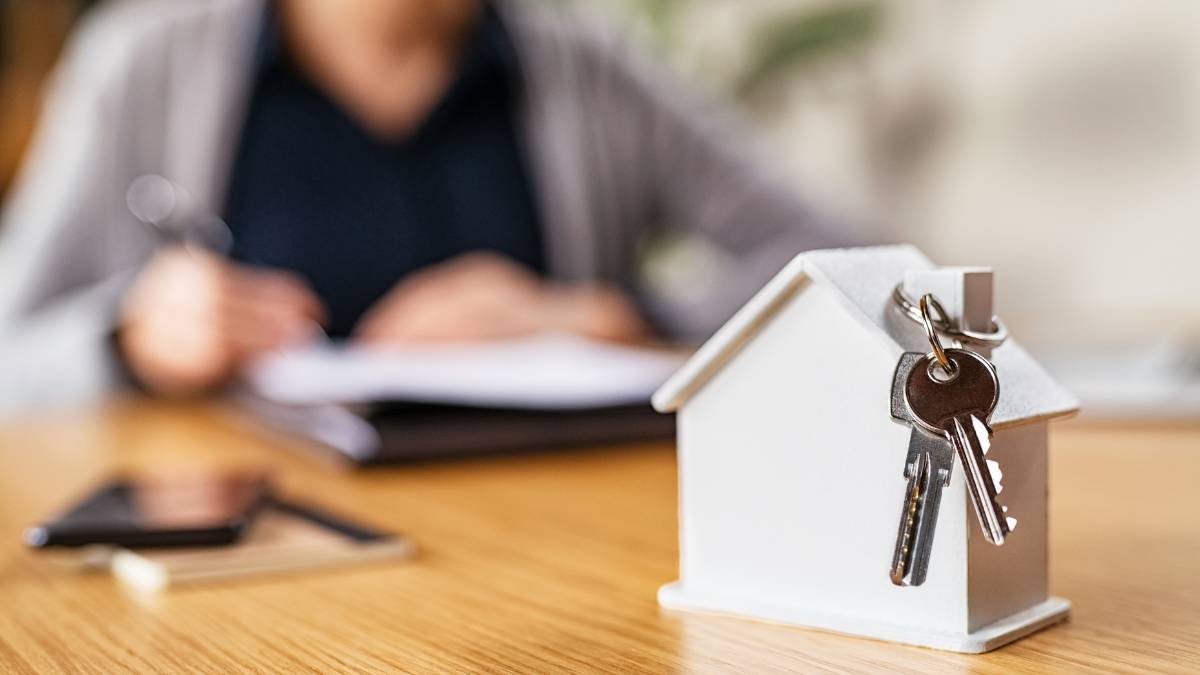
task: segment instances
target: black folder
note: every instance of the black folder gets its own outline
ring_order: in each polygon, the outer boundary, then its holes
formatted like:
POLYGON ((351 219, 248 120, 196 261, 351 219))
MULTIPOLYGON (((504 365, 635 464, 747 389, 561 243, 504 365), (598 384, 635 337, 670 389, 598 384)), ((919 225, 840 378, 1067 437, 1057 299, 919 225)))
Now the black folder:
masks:
POLYGON ((378 433, 380 442, 377 453, 359 459, 359 464, 380 464, 429 460, 485 454, 529 452, 672 439, 675 431, 674 415, 657 413, 647 404, 574 410, 535 410, 486 408, 417 404, 386 404, 371 411, 364 417, 378 433))
POLYGON ((493 454, 533 452, 673 439, 675 429, 675 415, 658 413, 647 403, 597 408, 536 410, 396 402, 350 407, 332 405, 300 407, 283 405, 257 397, 244 395, 236 398, 255 422, 311 442, 342 459, 361 466, 424 461, 493 454))

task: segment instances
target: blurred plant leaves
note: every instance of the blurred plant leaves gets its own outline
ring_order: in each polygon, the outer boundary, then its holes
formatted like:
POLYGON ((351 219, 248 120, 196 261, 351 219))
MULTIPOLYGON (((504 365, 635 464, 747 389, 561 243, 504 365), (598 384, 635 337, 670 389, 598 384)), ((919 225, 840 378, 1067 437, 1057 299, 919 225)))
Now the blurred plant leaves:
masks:
POLYGON ((788 71, 861 48, 875 35, 881 19, 882 7, 876 2, 833 5, 818 9, 806 9, 773 19, 756 30, 753 40, 754 47, 747 66, 734 84, 734 90, 740 98, 751 98, 776 82, 788 71))
POLYGON ((666 42, 670 40, 672 21, 679 7, 682 4, 681 0, 641 0, 638 4, 641 11, 647 18, 651 26, 666 42))

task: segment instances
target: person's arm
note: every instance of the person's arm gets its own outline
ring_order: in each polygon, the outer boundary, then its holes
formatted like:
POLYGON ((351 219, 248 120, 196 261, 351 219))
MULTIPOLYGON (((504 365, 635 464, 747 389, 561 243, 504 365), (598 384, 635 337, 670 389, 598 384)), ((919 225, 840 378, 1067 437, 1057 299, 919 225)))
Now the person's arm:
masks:
POLYGON ((183 396, 214 390, 234 377, 242 365, 263 352, 315 337, 325 309, 304 281, 279 270, 251 269, 211 255, 169 247, 154 253, 155 235, 130 215, 124 201, 135 158, 144 155, 128 132, 132 126, 154 128, 154 112, 130 108, 134 53, 120 21, 104 15, 85 26, 69 47, 52 85, 38 135, 5 215, 0 240, 0 408, 26 408, 89 399, 125 384, 136 384, 152 394, 183 396))
POLYGON ((679 337, 702 338, 710 334, 792 257, 805 250, 862 244, 854 234, 804 200, 796 191, 775 180, 768 168, 751 159, 746 138, 727 115, 677 87, 673 78, 644 61, 629 58, 630 48, 600 36, 592 43, 593 76, 600 91, 596 118, 607 121, 606 133, 615 152, 627 164, 627 190, 643 190, 651 214, 640 226, 655 226, 700 240, 706 248, 708 261, 703 288, 669 298, 644 297, 643 304, 657 324, 679 337))
POLYGON ((113 243, 103 227, 115 200, 123 200, 123 194, 107 194, 114 166, 118 109, 112 92, 117 62, 90 26, 71 40, 48 88, 42 118, 0 222, 0 409, 79 400, 111 388, 120 375, 111 358, 111 336, 116 303, 130 276, 113 273, 110 247, 113 243))

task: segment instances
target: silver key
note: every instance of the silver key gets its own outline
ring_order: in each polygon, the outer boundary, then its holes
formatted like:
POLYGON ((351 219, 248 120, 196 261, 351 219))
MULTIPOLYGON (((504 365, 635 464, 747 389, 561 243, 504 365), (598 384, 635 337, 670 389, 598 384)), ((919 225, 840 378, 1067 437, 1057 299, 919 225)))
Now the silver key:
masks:
POLYGON ((954 456, 950 444, 940 437, 934 437, 914 427, 910 441, 909 457, 905 467, 907 487, 889 576, 895 585, 918 586, 924 583, 928 570, 942 490, 949 482, 954 456))
POLYGON ((905 400, 915 422, 930 432, 944 436, 953 446, 956 454, 963 465, 968 489, 985 537, 991 543, 1000 546, 1017 521, 1006 516, 1006 508, 1000 505, 996 495, 1001 491, 999 465, 986 459, 992 433, 987 423, 998 400, 999 384, 995 369, 987 359, 973 352, 962 349, 946 349, 945 354, 954 366, 953 374, 942 377, 943 372, 931 353, 914 364, 908 375, 904 392, 905 400))
POLYGON ((892 416, 896 421, 913 426, 903 474, 907 482, 890 572, 890 578, 894 584, 904 586, 919 586, 924 582, 927 575, 939 510, 942 489, 949 483, 954 461, 954 451, 951 443, 940 435, 931 435, 915 422, 906 402, 904 393, 911 368, 925 358, 923 354, 913 352, 902 355, 894 376, 892 399, 892 416))

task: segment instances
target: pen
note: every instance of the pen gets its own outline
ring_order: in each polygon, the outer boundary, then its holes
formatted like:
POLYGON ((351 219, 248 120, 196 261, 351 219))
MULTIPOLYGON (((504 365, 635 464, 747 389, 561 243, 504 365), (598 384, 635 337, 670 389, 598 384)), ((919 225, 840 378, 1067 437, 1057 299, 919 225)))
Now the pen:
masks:
MULTIPOLYGON (((234 239, 231 229, 221 216, 211 213, 197 213, 191 193, 182 186, 159 174, 145 174, 132 181, 126 192, 126 204, 131 214, 153 232, 163 245, 179 245, 190 252, 201 251, 227 259, 233 249, 234 239)), ((328 340, 328 335, 320 324, 314 321, 314 334, 328 340)), ((254 265, 254 260, 242 260, 247 264, 254 265)))
POLYGON ((146 174, 132 181, 126 192, 126 203, 129 210, 136 219, 148 226, 163 243, 180 245, 193 250, 198 249, 224 256, 230 255, 233 247, 233 236, 231 230, 222 218, 214 214, 195 215, 194 200, 190 192, 176 183, 159 174, 146 174))

